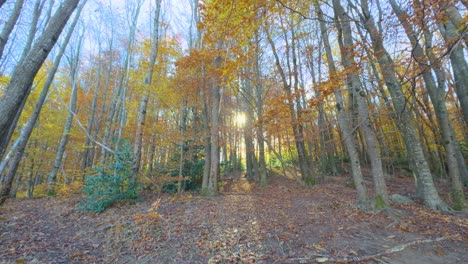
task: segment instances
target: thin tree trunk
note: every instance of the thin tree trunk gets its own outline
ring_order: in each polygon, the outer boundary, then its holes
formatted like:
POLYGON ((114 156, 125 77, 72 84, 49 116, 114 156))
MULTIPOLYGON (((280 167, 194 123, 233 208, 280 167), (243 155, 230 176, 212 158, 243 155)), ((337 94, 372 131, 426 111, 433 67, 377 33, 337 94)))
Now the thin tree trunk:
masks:
POLYGON ((185 162, 185 154, 184 156, 186 145, 185 134, 187 126, 187 117, 188 113, 187 108, 187 99, 183 97, 182 101, 181 114, 181 118, 179 128, 181 134, 181 138, 179 154, 179 169, 178 180, 177 191, 179 195, 182 192, 183 186, 182 187, 183 179, 183 170, 185 162))
POLYGON ((403 92, 401 85, 396 76, 396 72, 393 61, 389 54, 383 45, 383 38, 380 31, 376 27, 372 16, 369 11, 367 0, 361 0, 361 7, 363 12, 361 16, 362 23, 370 35, 374 51, 374 55, 378 59, 380 68, 384 79, 391 95, 393 104, 400 117, 399 128, 408 143, 408 155, 414 159, 414 163, 417 173, 418 181, 421 185, 425 202, 427 206, 435 210, 448 210, 447 206, 440 198, 433 181, 432 175, 426 160, 425 160, 422 147, 421 142, 417 135, 414 117, 407 106, 406 98, 403 92))
MULTIPOLYGON (((210 162, 210 175, 207 189, 210 195, 217 194, 218 190, 218 186, 217 185, 219 177, 220 169, 220 117, 222 94, 223 96, 222 89, 219 85, 219 77, 213 77, 211 85, 211 92, 210 92, 212 104, 211 105, 211 122, 210 135, 211 139, 210 162)), ((219 68, 221 66, 222 60, 221 56, 218 56, 213 63, 215 68, 219 68)))
MULTIPOLYGON (((139 113, 138 116, 136 136, 135 140, 134 149, 134 153, 135 159, 132 174, 132 178, 135 182, 140 166, 141 154, 141 150, 143 134, 143 127, 144 129, 148 102, 149 98, 146 92, 141 100, 139 113)), ((150 59, 145 80, 145 84, 149 87, 152 83, 152 79, 153 71, 156 60, 158 54, 159 38, 159 21, 161 6, 161 0, 155 0, 156 7, 154 13, 154 17, 153 24, 154 30, 152 40, 152 44, 150 54, 150 59)))
MULTIPOLYGON (((356 145, 356 140, 351 130, 348 117, 345 111, 344 101, 340 90, 336 89, 334 93, 337 105, 338 117, 338 121, 343 135, 343 139, 351 162, 352 175, 358 196, 358 207, 366 211, 372 209, 368 199, 367 189, 365 185, 361 169, 361 165, 359 160, 359 156, 356 145)), ((318 3, 316 3, 315 7, 320 23, 320 27, 328 64, 331 79, 336 79, 336 69, 328 37, 327 29, 324 21, 324 17, 321 9, 318 3)))
POLYGON ((354 52, 351 27, 350 24, 350 18, 345 12, 338 0, 334 0, 333 3, 336 19, 336 23, 338 30, 338 40, 340 47, 343 66, 349 70, 348 77, 348 84, 350 93, 353 93, 356 100, 362 129, 367 152, 369 158, 371 163, 371 168, 376 197, 376 205, 387 207, 388 205, 388 196, 384 176, 381 157, 375 134, 371 122, 368 111, 368 107, 366 98, 366 91, 364 91, 359 77, 356 72, 357 71, 354 59, 354 52), (383 202, 385 204, 379 204, 383 202))
POLYGON ((53 167, 51 172, 48 177, 48 191, 51 192, 54 188, 58 171, 60 169, 68 140, 77 106, 78 84, 78 80, 79 62, 82 45, 84 37, 85 36, 81 35, 78 41, 78 45, 75 51, 76 53, 73 57, 69 58, 70 72, 70 78, 72 90, 70 100, 69 111, 61 139, 57 150, 57 154, 55 158, 53 167))
POLYGON ((0 33, 0 59, 1 59, 6 45, 9 37, 14 28, 19 17, 21 13, 21 10, 23 6, 24 0, 16 0, 14 8, 7 21, 2 29, 0 33))
POLYGON ((262 87, 260 77, 260 69, 258 63, 258 57, 256 57, 256 78, 257 82, 256 87, 256 103, 257 115, 259 122, 257 126, 257 138, 259 153, 259 165, 260 181, 260 185, 264 187, 268 184, 267 181, 267 171, 265 157, 265 143, 263 135, 263 102, 262 87))
POLYGON ((33 15, 31 25, 28 34, 28 38, 26 41, 25 47, 22 53, 21 57, 19 61, 23 61, 30 50, 36 34, 37 32, 37 27, 39 19, 40 18, 45 1, 37 0, 34 6, 34 8, 33 15))
MULTIPOLYGON (((435 72, 439 85, 436 84, 428 64, 430 60, 432 49, 431 39, 432 35, 426 28, 424 31, 426 44, 429 56, 426 56, 420 43, 414 31, 407 18, 408 16, 399 6, 394 0, 389 0, 392 7, 400 22, 403 26, 408 37, 413 47, 413 55, 416 59, 420 71, 422 75, 431 100, 434 106, 434 110, 440 127, 445 148, 447 161, 449 169, 449 174, 452 181, 452 194, 454 201, 454 209, 461 209, 464 205, 464 197, 463 188, 461 182, 461 175, 458 164, 457 155, 457 150, 460 152, 453 128, 448 115, 447 107, 445 103, 445 75, 440 71, 435 68, 435 72)), ((433 57, 431 64, 436 62, 433 57)))
POLYGON ((463 114, 465 122, 465 124, 468 124, 468 66, 463 46, 459 44, 459 39, 462 38, 458 32, 457 27, 452 22, 455 18, 453 13, 448 10, 449 6, 445 3, 439 2, 439 7, 445 14, 438 24, 441 33, 450 52, 450 60, 455 80, 455 85, 457 94, 463 114))
POLYGON ((69 18, 78 4, 79 0, 65 0, 51 19, 46 28, 29 53, 21 63, 15 67, 10 81, 6 88, 4 93, 0 100, 0 157, 2 156, 11 138, 8 134, 11 128, 15 128, 17 123, 15 119, 16 115, 21 112, 22 108, 30 93, 33 80, 46 58, 58 39, 69 18))
MULTIPOLYGON (((102 69, 101 52, 102 52, 100 43, 99 42, 98 68, 96 75, 97 80, 94 88, 93 98, 91 107, 91 111, 88 122, 87 126, 87 130, 86 134, 91 136, 95 121, 95 117, 97 105, 99 90, 101 83, 101 73, 102 69)), ((91 141, 90 136, 86 136, 85 143, 83 155, 82 166, 81 170, 84 178, 86 170, 92 163, 90 160, 90 155, 91 141)))
POLYGON ((295 109, 296 101, 293 97, 291 86, 291 81, 288 82, 285 71, 281 65, 280 59, 276 47, 276 45, 271 38, 269 31, 266 32, 268 42, 272 49, 275 60, 276 67, 280 74, 282 82, 283 90, 288 97, 289 111, 295 144, 298 157, 302 180, 305 182, 312 177, 309 169, 308 162, 307 154, 304 143, 303 129, 301 124, 299 124, 300 112, 298 113, 295 109))
POLYGON ((0 193, 0 205, 4 202, 4 198, 8 196, 11 189, 11 185, 19 164, 23 155, 27 144, 38 119, 44 103, 47 98, 49 89, 51 86, 55 75, 58 69, 60 62, 74 30, 84 4, 83 4, 78 8, 73 21, 63 42, 55 59, 52 67, 48 73, 47 78, 44 84, 43 88, 32 113, 28 121, 21 131, 16 148, 14 152, 13 159, 9 166, 8 172, 5 177, 6 181, 5 181, 0 193))

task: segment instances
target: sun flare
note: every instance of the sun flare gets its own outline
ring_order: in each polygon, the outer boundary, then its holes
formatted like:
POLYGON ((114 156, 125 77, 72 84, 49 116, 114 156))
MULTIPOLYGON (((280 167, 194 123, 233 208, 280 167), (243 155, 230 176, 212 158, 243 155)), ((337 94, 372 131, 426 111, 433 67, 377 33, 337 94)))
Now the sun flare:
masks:
POLYGON ((247 120, 247 118, 245 114, 245 113, 240 112, 236 114, 235 121, 237 126, 239 127, 243 127, 245 124, 247 120))

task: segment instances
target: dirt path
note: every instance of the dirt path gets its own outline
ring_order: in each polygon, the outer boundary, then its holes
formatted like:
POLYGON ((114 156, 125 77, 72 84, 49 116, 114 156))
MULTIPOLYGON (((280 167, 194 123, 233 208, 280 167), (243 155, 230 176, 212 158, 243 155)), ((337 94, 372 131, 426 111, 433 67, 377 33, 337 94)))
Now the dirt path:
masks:
POLYGON ((400 215, 398 223, 383 214, 365 214, 354 209, 353 204, 355 197, 353 190, 337 184, 327 184, 306 188, 293 181, 282 178, 273 178, 268 188, 256 189, 249 193, 231 192, 212 198, 193 196, 174 197, 164 196, 157 211, 158 215, 145 214, 157 197, 149 195, 144 197, 144 201, 133 205, 122 203, 98 215, 78 212, 74 209, 80 198, 66 199, 49 198, 29 200, 10 200, 0 211, 0 262, 28 263, 313 263, 317 260, 355 260, 389 251, 365 262, 374 263, 468 263, 465 252, 468 247, 468 220, 462 216, 438 214, 416 205, 395 206, 400 215), (389 252, 395 249, 400 250, 394 254, 389 252), (444 241, 432 241, 443 237, 444 241))

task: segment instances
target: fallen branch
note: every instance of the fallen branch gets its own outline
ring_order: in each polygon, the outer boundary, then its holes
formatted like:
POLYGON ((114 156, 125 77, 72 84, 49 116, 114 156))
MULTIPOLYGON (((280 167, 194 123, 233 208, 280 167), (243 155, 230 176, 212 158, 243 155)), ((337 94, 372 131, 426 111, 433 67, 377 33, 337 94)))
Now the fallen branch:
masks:
POLYGON ((313 257, 305 258, 293 258, 284 260, 284 263, 317 263, 338 262, 343 263, 355 262, 359 262, 371 260, 379 258, 383 256, 391 254, 402 251, 408 247, 416 245, 423 244, 445 241, 445 240, 456 239, 461 236, 458 234, 453 236, 441 237, 433 239, 427 239, 417 240, 394 246, 384 251, 371 255, 364 256, 358 257, 360 256, 350 257, 338 258, 328 255, 314 255, 313 257))

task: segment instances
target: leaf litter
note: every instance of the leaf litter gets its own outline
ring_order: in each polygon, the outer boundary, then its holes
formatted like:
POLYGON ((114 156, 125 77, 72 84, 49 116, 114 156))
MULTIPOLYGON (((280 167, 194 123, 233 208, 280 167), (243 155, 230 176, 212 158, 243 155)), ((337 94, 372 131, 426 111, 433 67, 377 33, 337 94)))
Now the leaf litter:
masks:
MULTIPOLYGON (((148 192, 143 195, 143 201, 132 205, 122 202, 100 214, 84 213, 75 209, 80 197, 9 200, 0 211, 0 262, 27 263, 314 263, 318 262, 407 263, 461 263, 466 260, 468 220, 465 214, 442 214, 427 209, 419 205, 392 205, 398 213, 398 221, 382 213, 368 214, 354 208, 355 191, 338 182, 331 182, 311 187, 302 186, 296 181, 281 177, 272 177, 267 188, 232 188, 216 197, 208 198, 190 194, 179 196, 164 195, 160 196, 148 192)), ((396 181, 389 187, 392 192, 401 192, 404 185, 396 181)))

